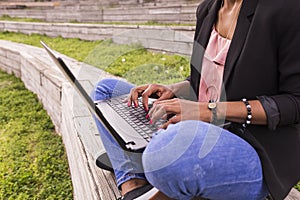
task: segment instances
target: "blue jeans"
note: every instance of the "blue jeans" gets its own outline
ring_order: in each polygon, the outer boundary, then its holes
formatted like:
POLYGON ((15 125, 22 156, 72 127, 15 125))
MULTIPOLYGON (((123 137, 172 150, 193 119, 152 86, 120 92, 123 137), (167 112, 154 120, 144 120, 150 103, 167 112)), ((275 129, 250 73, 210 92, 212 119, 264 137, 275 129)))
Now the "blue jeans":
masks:
MULTIPOLYGON (((210 199, 231 200, 254 200, 262 199, 269 193, 264 182, 260 160, 255 150, 245 141, 231 132, 211 124, 199 121, 183 121, 170 126, 165 130, 161 130, 157 131, 143 153, 132 153, 123 151, 101 124, 96 120, 97 126, 104 146, 109 156, 114 169, 118 186, 127 181, 134 178, 145 179, 169 197, 176 199, 191 199, 194 197, 201 197, 210 199)), ((122 94, 129 93, 133 85, 116 79, 104 79, 98 83, 91 97, 96 101, 109 98, 122 94)))

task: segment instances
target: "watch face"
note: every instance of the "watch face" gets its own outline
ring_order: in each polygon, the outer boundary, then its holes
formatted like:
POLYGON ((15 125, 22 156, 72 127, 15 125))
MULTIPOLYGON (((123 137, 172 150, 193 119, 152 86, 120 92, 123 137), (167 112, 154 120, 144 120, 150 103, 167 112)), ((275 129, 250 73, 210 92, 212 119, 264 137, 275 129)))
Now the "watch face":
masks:
POLYGON ((217 105, 214 101, 213 103, 209 103, 208 106, 209 109, 211 110, 216 108, 217 105))

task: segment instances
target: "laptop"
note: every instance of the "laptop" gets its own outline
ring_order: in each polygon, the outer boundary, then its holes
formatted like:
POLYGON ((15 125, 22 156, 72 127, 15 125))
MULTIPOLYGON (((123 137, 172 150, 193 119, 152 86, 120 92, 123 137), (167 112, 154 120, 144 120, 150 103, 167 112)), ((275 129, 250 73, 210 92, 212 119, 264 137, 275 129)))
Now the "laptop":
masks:
MULTIPOLYGON (((143 109, 140 100, 140 106, 137 108, 128 107, 126 102, 128 94, 109 99, 107 100, 94 102, 73 74, 62 58, 57 55, 44 41, 40 41, 43 46, 47 52, 62 72, 67 79, 82 97, 89 109, 94 115, 102 124, 113 137, 120 146, 125 150, 135 152, 141 152, 144 150, 151 138, 153 133, 157 131, 159 126, 164 123, 163 119, 154 125, 149 123, 150 120, 146 119, 147 112, 143 109)), ((149 108, 156 99, 149 98, 149 108)))

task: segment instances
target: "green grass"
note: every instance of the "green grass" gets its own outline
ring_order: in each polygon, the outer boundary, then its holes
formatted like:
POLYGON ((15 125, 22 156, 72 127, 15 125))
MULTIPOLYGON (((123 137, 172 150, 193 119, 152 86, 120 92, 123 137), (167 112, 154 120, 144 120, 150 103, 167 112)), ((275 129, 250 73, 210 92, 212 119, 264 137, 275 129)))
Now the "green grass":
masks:
POLYGON ((165 84, 172 83, 183 80, 189 75, 189 58, 177 55, 169 55, 165 53, 156 53, 148 51, 138 44, 128 45, 120 45, 114 44, 111 40, 101 41, 88 41, 77 39, 67 39, 60 37, 52 38, 42 35, 36 34, 28 35, 20 33, 2 32, 0 35, 0 39, 23 43, 35 46, 41 47, 39 40, 45 41, 52 48, 77 60, 82 61, 104 70, 114 75, 123 77, 135 84, 139 84, 152 83, 152 82, 165 84))
POLYGON ((298 183, 295 187, 299 192, 300 190, 300 182, 298 182, 298 183))
POLYGON ((0 200, 31 199, 72 199, 72 189, 70 177, 68 171, 68 165, 62 141, 60 137, 54 133, 54 127, 50 119, 35 95, 26 89, 20 79, 0 71, 0 165, 0 200))
POLYGON ((113 43, 109 39, 108 41, 104 41, 91 51, 84 61, 85 62, 102 69, 110 73, 124 78, 133 83, 137 84, 154 83, 152 82, 167 84, 172 83, 183 80, 189 75, 189 58, 177 55, 169 55, 165 53, 156 53, 148 51, 139 45, 138 44, 132 45, 118 45, 113 43))
MULTIPOLYGON (((147 21, 149 22, 139 23, 121 22, 84 22, 84 24, 104 24, 111 25, 109 24, 118 25, 139 25, 158 26, 195 26, 195 24, 188 24, 170 23, 162 23, 155 21, 147 21)), ((12 16, 6 15, 2 15, 0 18, 1 21, 7 21, 26 22, 35 22, 52 23, 40 19, 28 18, 10 17, 12 16)), ((83 24, 83 23, 76 20, 71 20, 73 21, 69 21, 69 23, 83 24)))
POLYGON ((88 55, 91 50, 101 43, 101 41, 85 41, 78 39, 65 39, 61 37, 58 37, 52 38, 44 35, 34 34, 29 35, 20 33, 6 32, 0 32, 0 39, 5 40, 7 40, 15 42, 22 43, 34 46, 41 47, 40 40, 42 40, 49 44, 52 48, 66 55, 68 55, 80 61, 83 61, 88 55))
POLYGON ((3 21, 9 21, 24 22, 43 22, 45 21, 37 19, 29 18, 23 18, 15 17, 11 17, 8 15, 2 15, 1 17, 0 15, 0 20, 3 21))

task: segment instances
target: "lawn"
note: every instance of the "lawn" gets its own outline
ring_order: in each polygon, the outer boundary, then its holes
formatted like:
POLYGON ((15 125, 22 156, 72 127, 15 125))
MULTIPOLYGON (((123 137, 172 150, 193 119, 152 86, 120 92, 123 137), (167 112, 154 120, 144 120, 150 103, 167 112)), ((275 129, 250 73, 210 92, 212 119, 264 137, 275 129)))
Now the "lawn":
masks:
POLYGON ((38 100, 36 95, 26 89, 21 80, 13 76, 0 71, 0 165, 0 200, 55 199, 72 199, 72 185, 68 170, 68 164, 64 148, 61 137, 54 133, 54 127, 49 117, 38 100))
POLYGON ((111 40, 99 41, 86 41, 78 39, 67 39, 60 37, 52 38, 42 35, 35 34, 29 35, 20 33, 2 32, 0 35, 0 39, 12 41, 31 45, 41 47, 40 40, 44 41, 52 48, 79 61, 85 62, 94 66, 102 69, 114 75, 123 77, 133 83, 138 84, 150 83, 154 82, 159 83, 172 83, 183 80, 189 75, 189 58, 187 57, 176 55, 170 55, 164 52, 157 53, 148 51, 138 44, 126 45, 120 45, 114 44, 111 40))

